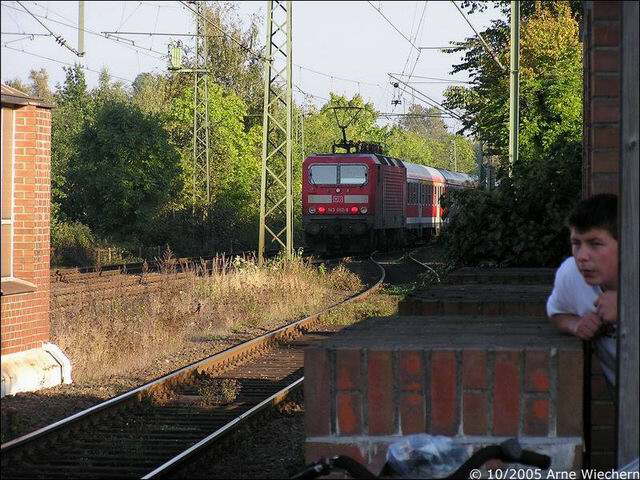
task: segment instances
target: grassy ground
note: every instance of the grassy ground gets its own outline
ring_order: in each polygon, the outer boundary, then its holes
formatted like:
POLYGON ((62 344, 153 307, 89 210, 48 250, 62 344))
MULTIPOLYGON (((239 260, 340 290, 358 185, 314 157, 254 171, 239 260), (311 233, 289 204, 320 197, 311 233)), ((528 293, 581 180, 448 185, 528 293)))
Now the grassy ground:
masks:
POLYGON ((85 306, 52 314, 52 341, 59 345, 72 361, 75 381, 80 382, 118 375, 154 362, 171 351, 180 351, 192 344, 221 340, 245 330, 269 330, 284 320, 299 318, 362 288, 359 278, 341 266, 331 270, 316 267, 298 257, 290 261, 280 259, 269 262, 266 266, 259 268, 254 261, 236 258, 207 276, 199 275, 197 267, 190 270, 187 281, 179 284, 168 282, 163 284, 160 290, 145 297, 128 298, 123 295, 106 302, 94 301, 85 306))

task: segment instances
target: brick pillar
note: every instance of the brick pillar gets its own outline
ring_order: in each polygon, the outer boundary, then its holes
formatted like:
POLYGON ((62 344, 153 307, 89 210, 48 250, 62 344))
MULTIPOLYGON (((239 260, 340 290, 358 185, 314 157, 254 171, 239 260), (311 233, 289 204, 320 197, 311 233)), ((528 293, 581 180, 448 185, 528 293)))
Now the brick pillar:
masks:
POLYGON ((453 437, 470 451, 484 445, 498 443, 508 437, 518 437, 523 445, 552 456, 555 470, 574 470, 580 467, 583 447, 582 415, 583 359, 581 342, 572 337, 560 334, 546 319, 520 316, 485 317, 456 315, 421 317, 410 316, 368 319, 305 351, 306 455, 308 461, 317 460, 320 456, 346 454, 366 463, 376 474, 383 465, 388 445, 402 435, 421 433, 453 437))
MULTIPOLYGON (((617 0, 611 1, 595 0, 591 2, 585 2, 584 17, 584 115, 583 158, 583 197, 603 192, 619 193, 620 140, 621 104, 621 34, 622 2, 617 0)), ((594 469, 608 469, 615 465, 615 413, 613 399, 605 384, 605 380, 597 359, 591 361, 592 371, 588 374, 590 390, 587 413, 590 417, 590 449, 586 459, 594 469)))
POLYGON ((606 192, 611 193, 618 193, 618 177, 620 158, 620 99, 621 77, 621 1, 595 1, 585 8, 584 24, 584 67, 584 114, 584 165, 583 196, 587 197, 593 194, 606 192))
POLYGON ((49 311, 50 289, 49 269, 50 249, 50 151, 51 117, 50 109, 31 105, 15 106, 15 126, 13 146, 14 175, 13 192, 13 276, 31 283, 35 285, 35 290, 28 293, 2 296, 1 351, 2 355, 38 348, 49 339, 50 329, 49 311))

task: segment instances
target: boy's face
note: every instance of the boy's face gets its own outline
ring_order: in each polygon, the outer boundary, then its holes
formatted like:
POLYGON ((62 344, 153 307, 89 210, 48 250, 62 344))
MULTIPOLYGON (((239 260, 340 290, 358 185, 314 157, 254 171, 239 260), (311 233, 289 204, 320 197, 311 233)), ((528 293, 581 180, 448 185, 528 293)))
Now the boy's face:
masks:
POLYGON ((571 237, 572 252, 578 267, 586 282, 591 285, 599 285, 609 289, 617 289, 618 285, 618 243, 616 239, 612 237, 606 229, 594 228, 582 233, 571 227, 571 237))

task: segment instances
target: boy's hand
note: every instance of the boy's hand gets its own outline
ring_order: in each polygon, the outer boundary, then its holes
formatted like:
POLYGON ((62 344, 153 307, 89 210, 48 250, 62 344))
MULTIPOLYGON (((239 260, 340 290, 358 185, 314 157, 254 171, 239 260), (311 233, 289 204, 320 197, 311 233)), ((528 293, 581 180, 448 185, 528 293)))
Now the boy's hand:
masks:
POLYGON ((574 335, 583 340, 589 340, 593 338, 599 331, 602 325, 602 319, 595 313, 591 312, 579 318, 575 325, 574 335))
POLYGON ((594 304, 597 313, 605 323, 616 323, 618 318, 617 305, 617 291, 613 290, 609 290, 600 295, 594 304))

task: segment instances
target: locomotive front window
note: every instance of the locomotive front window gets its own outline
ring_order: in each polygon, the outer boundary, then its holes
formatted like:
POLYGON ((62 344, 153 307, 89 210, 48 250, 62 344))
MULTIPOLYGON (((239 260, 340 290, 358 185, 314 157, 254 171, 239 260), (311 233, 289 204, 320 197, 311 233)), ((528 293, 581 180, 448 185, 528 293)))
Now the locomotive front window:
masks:
POLYGON ((340 184, 361 185, 367 183, 367 167, 364 165, 340 165, 340 184))
POLYGON ((318 185, 334 185, 338 183, 338 169, 337 165, 314 165, 310 167, 310 183, 318 185))

